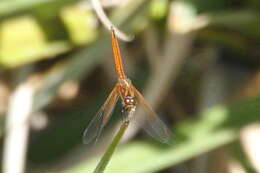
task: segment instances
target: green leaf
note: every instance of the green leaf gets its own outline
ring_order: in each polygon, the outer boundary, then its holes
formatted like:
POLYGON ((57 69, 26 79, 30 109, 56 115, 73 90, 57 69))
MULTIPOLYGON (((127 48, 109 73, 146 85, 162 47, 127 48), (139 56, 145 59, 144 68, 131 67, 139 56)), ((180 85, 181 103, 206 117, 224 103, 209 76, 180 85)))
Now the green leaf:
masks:
POLYGON ((24 16, 19 18, 9 19, 3 22, 0 29, 0 37, 1 35, 0 44, 0 63, 5 66, 12 67, 20 65, 38 60, 44 58, 48 57, 52 57, 59 53, 67 51, 70 47, 68 43, 64 42, 58 42, 48 43, 43 32, 39 26, 34 18, 30 16, 24 16))
POLYGON ((92 12, 76 6, 69 6, 71 7, 66 7, 61 10, 61 17, 69 33, 70 39, 71 39, 73 43, 80 45, 92 42, 93 41, 97 38, 97 20, 94 16, 92 12))
POLYGON ((260 13, 254 12, 255 11, 243 10, 239 10, 235 11, 231 11, 233 12, 227 11, 225 11, 217 13, 210 15, 210 24, 213 25, 223 26, 225 27, 241 33, 245 36, 251 37, 255 39, 260 39, 260 22, 259 24, 260 13))
POLYGON ((54 6, 55 8, 56 13, 60 7, 67 4, 78 1, 76 0, 36 0, 6 0, 0 2, 0 18, 3 16, 5 16, 17 13, 23 11, 23 10, 34 9, 38 7, 44 10, 47 9, 53 9, 54 6))
POLYGON ((149 7, 150 9, 150 13, 151 17, 157 20, 163 19, 167 14, 168 7, 169 3, 167 0, 152 0, 149 7))

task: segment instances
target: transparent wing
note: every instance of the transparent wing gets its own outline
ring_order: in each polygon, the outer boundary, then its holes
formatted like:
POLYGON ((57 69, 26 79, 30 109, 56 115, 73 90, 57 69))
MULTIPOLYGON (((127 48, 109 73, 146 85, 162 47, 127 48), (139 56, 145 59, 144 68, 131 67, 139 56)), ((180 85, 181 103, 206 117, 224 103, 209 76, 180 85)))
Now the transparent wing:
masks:
POLYGON ((83 137, 83 142, 84 144, 88 144, 92 142, 93 141, 96 143, 104 127, 108 121, 112 113, 118 99, 119 95, 117 91, 117 85, 116 85, 108 97, 105 102, 99 110, 88 126, 84 132, 83 137))
POLYGON ((144 116, 145 122, 143 126, 142 126, 143 128, 149 135, 163 143, 169 143, 170 139, 172 136, 170 131, 166 125, 161 121, 157 115, 145 100, 139 91, 134 87, 133 88, 134 92, 136 97, 140 104, 143 108, 145 112, 144 111, 144 116))

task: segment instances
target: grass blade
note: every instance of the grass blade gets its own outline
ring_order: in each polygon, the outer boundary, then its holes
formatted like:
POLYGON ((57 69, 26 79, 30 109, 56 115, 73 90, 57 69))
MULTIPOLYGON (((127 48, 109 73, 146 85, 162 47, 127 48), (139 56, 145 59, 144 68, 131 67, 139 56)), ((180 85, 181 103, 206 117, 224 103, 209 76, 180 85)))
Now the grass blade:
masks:
POLYGON ((108 148, 98 164, 93 173, 103 173, 113 154, 119 142, 128 126, 128 123, 123 123, 120 127, 120 128, 115 137, 114 137, 112 142, 108 148))

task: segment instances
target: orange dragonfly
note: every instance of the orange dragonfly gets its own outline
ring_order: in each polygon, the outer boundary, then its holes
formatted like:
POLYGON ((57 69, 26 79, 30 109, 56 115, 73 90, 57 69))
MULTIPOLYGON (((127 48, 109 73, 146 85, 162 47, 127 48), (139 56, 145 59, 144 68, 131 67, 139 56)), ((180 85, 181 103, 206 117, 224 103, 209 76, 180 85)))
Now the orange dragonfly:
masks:
POLYGON ((123 123, 128 124, 132 118, 134 114, 136 107, 138 101, 145 111, 144 118, 146 123, 142 126, 147 133, 151 136, 163 143, 168 143, 170 138, 170 132, 165 124, 158 118, 156 114, 146 101, 139 91, 133 86, 130 80, 126 76, 124 72, 123 65, 120 53, 118 42, 113 28, 111 26, 112 38, 112 46, 114 57, 115 69, 118 76, 118 81, 106 100, 95 116, 90 123, 84 132, 83 138, 83 142, 86 144, 90 143, 93 141, 96 143, 101 134, 104 127, 108 121, 119 98, 121 99, 122 103, 122 109, 123 123))

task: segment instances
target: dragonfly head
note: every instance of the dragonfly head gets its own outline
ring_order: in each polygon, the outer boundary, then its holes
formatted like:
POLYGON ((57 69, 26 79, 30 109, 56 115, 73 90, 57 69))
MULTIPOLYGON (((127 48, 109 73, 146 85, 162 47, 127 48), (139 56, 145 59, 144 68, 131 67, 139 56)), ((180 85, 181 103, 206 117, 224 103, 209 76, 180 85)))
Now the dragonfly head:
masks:
POLYGON ((136 106, 136 101, 135 97, 131 96, 125 96, 125 98, 123 100, 123 107, 125 110, 129 110, 135 108, 136 106))

